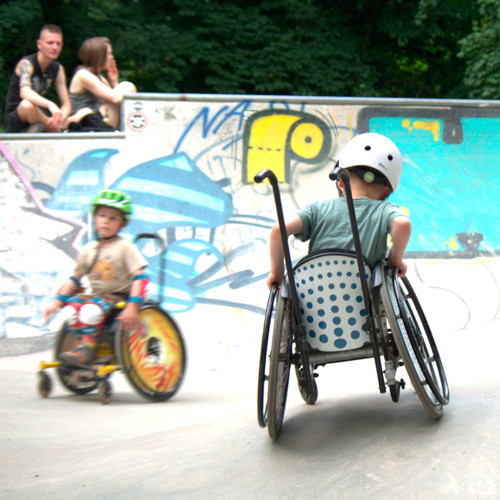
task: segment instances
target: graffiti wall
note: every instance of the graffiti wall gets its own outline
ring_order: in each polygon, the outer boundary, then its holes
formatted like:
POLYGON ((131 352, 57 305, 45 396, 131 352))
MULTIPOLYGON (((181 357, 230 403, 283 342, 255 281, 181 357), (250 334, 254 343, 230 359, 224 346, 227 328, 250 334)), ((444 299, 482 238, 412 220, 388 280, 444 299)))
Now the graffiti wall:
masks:
MULTIPOLYGON (((21 134, 0 136, 0 256, 0 338, 21 338, 39 336, 51 328, 42 321, 41 310, 72 270, 79 248, 94 237, 87 207, 98 190, 111 187, 128 192, 134 200, 134 220, 121 234, 128 239, 147 234, 136 242, 149 261, 148 272, 156 299, 177 317, 208 313, 216 326, 227 313, 236 311, 245 327, 259 329, 267 297, 265 282, 268 270, 268 234, 277 219, 270 184, 254 184, 253 177, 263 168, 271 168, 279 179, 285 213, 290 213, 314 200, 337 196, 335 185, 327 178, 343 145, 356 134, 373 130, 391 137, 401 149, 404 161, 401 185, 391 199, 410 214, 414 229, 407 254, 415 280, 426 297, 437 295, 441 305, 455 308, 450 329, 461 329, 497 319, 499 302, 497 260, 500 249, 500 215, 496 208, 500 182, 496 166, 500 109, 495 103, 297 98, 139 94, 123 102, 123 131, 114 133, 21 134), (489 306, 477 305, 476 285, 488 296, 489 306)), ((303 244, 291 239, 292 259, 299 259, 308 249, 303 244)))

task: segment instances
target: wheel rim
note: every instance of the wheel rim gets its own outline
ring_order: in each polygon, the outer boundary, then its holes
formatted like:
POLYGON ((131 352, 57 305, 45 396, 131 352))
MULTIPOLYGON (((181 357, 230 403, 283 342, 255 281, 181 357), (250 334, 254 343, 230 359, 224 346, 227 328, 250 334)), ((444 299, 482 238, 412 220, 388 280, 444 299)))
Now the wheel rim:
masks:
POLYGON ((415 334, 407 337, 410 343, 415 357, 422 372, 422 376, 427 383, 434 397, 443 405, 449 404, 449 391, 446 377, 437 346, 420 304, 412 287, 407 279, 403 278, 402 280, 406 293, 398 281, 394 282, 395 293, 399 300, 404 306, 406 310, 402 315, 402 320, 407 330, 411 329, 415 334))
MULTIPOLYGON (((382 300, 392 336, 395 342, 399 355, 403 361, 411 381, 424 407, 432 417, 436 419, 441 417, 443 408, 442 404, 428 382, 432 379, 419 350, 412 346, 418 342, 413 339, 414 335, 408 310, 410 306, 399 288, 398 278, 394 276, 392 271, 384 267, 384 278, 380 287, 382 300), (422 370, 422 363, 427 370, 422 370)), ((440 363, 439 355, 432 362, 440 363)), ((433 338, 429 328, 428 333, 433 338)), ((437 393, 441 398, 444 395, 437 393)))
POLYGON ((277 309, 271 354, 269 383, 268 404, 269 419, 268 420, 268 429, 270 437, 275 440, 280 436, 284 417, 290 372, 291 358, 291 302, 287 299, 281 299, 277 309))
POLYGON ((278 288, 275 284, 270 293, 266 309, 261 345, 258 382, 257 401, 257 412, 258 422, 261 427, 266 427, 268 422, 268 405, 269 365, 270 351, 269 334, 272 330, 272 326, 274 322, 276 299, 278 288))
POLYGON ((157 399, 166 399, 176 392, 182 380, 185 368, 185 354, 184 345, 179 330, 171 318, 157 306, 142 308, 139 313, 139 324, 137 328, 129 332, 123 332, 119 337, 119 349, 123 369, 134 387, 142 394, 157 399))
MULTIPOLYGON (((59 366, 57 369, 57 375, 62 384, 69 390, 77 394, 83 395, 93 391, 97 387, 98 382, 94 380, 85 380, 84 376, 88 375, 91 379, 95 374, 90 370, 81 370, 77 368, 71 368, 63 366, 59 366)), ((69 351, 75 347, 77 342, 77 336, 71 332, 67 332, 67 326, 63 325, 59 333, 56 344, 55 353, 56 359, 60 353, 69 351)))

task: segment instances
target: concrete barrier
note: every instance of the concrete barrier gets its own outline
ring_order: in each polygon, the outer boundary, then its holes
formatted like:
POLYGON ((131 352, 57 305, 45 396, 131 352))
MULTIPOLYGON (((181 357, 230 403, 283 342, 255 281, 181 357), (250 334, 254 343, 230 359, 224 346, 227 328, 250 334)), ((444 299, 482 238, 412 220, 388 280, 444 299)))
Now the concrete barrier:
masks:
MULTIPOLYGON (((264 281, 268 271, 268 234, 276 219, 270 185, 254 185, 253 176, 263 168, 271 168, 280 180, 285 211, 292 212, 316 199, 336 197, 336 188, 327 177, 341 148, 355 134, 372 131, 388 135, 399 145, 405 161, 401 186, 390 199, 408 210, 414 226, 407 256, 411 261, 409 276, 437 328, 451 331, 470 329, 497 320, 499 307, 498 256, 500 246, 500 215, 496 207, 500 181, 497 171, 500 106, 497 102, 200 95, 140 94, 126 97, 122 111, 123 131, 112 133, 0 134, 0 242, 0 339, 30 339, 51 331, 51 327, 43 324, 40 311, 71 271, 79 249, 93 235, 87 215, 90 200, 98 190, 109 187, 129 191, 134 201, 134 220, 123 233, 128 238, 143 232, 158 234, 167 246, 163 256, 154 240, 139 243, 148 259, 156 295, 183 325, 183 317, 195 317, 203 312, 198 324, 217 340, 250 328, 258 338, 267 295, 264 281)), ((307 251, 304 245, 292 240, 292 258, 298 258, 307 251)))

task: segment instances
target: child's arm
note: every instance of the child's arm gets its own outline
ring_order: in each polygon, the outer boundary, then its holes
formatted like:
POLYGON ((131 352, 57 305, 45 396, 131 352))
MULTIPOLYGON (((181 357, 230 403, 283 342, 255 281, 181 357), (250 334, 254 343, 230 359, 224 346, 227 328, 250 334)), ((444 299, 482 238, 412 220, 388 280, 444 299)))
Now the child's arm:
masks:
POLYGON ((43 312, 43 317, 46 322, 58 309, 63 308, 66 303, 66 299, 72 296, 76 293, 80 286, 80 281, 82 276, 75 273, 60 287, 58 294, 54 299, 51 305, 48 306, 43 312))
POLYGON ((144 285, 142 276, 144 268, 142 268, 132 273, 134 280, 130 292, 130 296, 123 310, 118 318, 121 322, 122 328, 127 331, 131 330, 136 327, 137 323, 138 313, 144 298, 144 285))
MULTIPOLYGON (((280 285, 284 277, 284 255, 279 226, 274 226, 271 231, 270 240, 270 266, 271 270, 266 282, 269 289, 271 289, 274 283, 280 285)), ((286 228, 287 236, 299 233, 303 231, 303 223, 301 218, 298 215, 286 223, 286 228)))
POLYGON ((411 234, 411 223, 409 218, 405 216, 398 216, 393 219, 391 231, 392 245, 388 258, 388 264, 391 269, 397 268, 399 271, 398 276, 403 277, 406 275, 407 267, 406 263, 402 259, 411 234))

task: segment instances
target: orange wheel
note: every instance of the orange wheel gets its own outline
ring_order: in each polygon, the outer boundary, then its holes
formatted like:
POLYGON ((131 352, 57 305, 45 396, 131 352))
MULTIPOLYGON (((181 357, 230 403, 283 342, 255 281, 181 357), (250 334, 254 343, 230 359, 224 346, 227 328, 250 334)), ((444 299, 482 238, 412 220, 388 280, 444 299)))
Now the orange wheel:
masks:
POLYGON ((181 333, 172 318, 158 306, 153 304, 145 304, 139 312, 139 326, 134 330, 127 332, 122 331, 115 338, 116 345, 115 349, 118 354, 121 366, 132 385, 139 393, 149 399, 156 401, 166 401, 176 393, 182 382, 186 365, 186 356, 184 344, 181 333))

